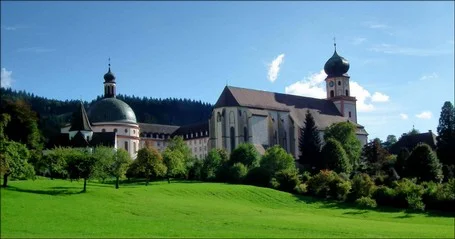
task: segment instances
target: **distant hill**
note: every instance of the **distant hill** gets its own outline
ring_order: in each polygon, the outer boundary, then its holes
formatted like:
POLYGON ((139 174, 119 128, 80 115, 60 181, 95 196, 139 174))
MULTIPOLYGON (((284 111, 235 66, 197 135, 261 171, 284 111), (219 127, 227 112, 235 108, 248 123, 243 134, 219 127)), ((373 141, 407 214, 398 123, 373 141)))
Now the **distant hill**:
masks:
MULTIPOLYGON (((191 124, 206 120, 210 117, 211 111, 213 106, 211 104, 189 99, 180 99, 174 98, 160 99, 149 97, 141 97, 122 95, 117 95, 117 98, 129 104, 135 112, 138 122, 145 123, 151 123, 175 125, 182 125, 191 124)), ((33 111, 37 112, 39 119, 39 127, 46 139, 47 145, 52 137, 59 133, 61 127, 65 124, 70 122, 71 115, 78 105, 79 100, 57 100, 39 96, 23 91, 17 91, 10 89, 0 88, 1 100, 3 101, 9 99, 15 100, 22 99, 29 103, 33 111)), ((99 96, 90 102, 84 101, 85 108, 87 109, 94 103, 103 97, 99 96)))

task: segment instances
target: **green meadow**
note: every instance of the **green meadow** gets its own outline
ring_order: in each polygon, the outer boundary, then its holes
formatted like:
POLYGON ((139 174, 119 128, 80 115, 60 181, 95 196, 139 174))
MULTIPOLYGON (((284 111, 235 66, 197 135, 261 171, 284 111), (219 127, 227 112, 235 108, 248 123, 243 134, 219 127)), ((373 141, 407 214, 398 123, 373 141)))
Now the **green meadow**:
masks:
POLYGON ((44 237, 48 238, 63 237, 226 237, 280 237, 374 237, 414 237, 454 238, 454 218, 449 216, 439 216, 432 214, 415 214, 393 209, 369 210, 357 209, 346 204, 322 201, 265 188, 251 186, 214 183, 184 182, 155 182, 147 186, 140 184, 124 184, 117 190, 111 185, 92 182, 88 184, 86 193, 81 193, 82 182, 42 179, 33 181, 11 181, 9 189, 1 189, 1 237, 44 237))

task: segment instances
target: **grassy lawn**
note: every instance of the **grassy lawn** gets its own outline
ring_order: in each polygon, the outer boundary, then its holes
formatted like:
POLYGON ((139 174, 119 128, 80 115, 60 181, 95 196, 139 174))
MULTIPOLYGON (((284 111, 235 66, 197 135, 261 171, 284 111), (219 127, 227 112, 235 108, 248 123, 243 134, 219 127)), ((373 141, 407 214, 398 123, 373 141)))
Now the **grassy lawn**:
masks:
POLYGON ((341 204, 317 201, 270 189, 249 186, 212 183, 199 183, 183 182, 168 184, 164 182, 156 182, 146 186, 139 184, 122 185, 118 191, 113 185, 93 183, 88 184, 87 193, 80 193, 83 182, 74 182, 42 179, 34 181, 11 181, 9 189, 1 189, 1 237, 121 237, 299 237, 421 237, 454 238, 454 218, 424 214, 408 214, 404 212, 392 210, 388 212, 357 209, 346 207, 341 204))

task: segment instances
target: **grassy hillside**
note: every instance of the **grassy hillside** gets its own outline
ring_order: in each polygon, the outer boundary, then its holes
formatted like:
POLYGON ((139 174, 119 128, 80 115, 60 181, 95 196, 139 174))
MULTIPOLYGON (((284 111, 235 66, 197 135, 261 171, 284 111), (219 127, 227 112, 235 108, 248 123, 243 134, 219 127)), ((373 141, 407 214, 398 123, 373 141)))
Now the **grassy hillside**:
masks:
POLYGON ((407 214, 403 212, 383 212, 344 208, 337 204, 317 201, 270 189, 239 185, 231 185, 212 183, 197 183, 185 182, 169 184, 165 182, 157 182, 147 186, 137 184, 123 185, 116 191, 112 185, 89 183, 87 193, 80 193, 82 182, 73 182, 58 180, 37 180, 35 181, 12 181, 9 189, 1 189, 1 237, 166 237, 325 237, 449 237, 454 238, 454 219, 450 217, 439 217, 422 214, 407 214))

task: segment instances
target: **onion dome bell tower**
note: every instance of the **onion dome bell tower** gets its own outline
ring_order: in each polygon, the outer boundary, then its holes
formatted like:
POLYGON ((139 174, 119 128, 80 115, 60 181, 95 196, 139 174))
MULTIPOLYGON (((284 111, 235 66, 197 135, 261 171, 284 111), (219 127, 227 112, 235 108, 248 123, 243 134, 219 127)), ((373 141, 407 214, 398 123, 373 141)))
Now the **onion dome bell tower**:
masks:
POLYGON ((107 98, 115 98, 116 96, 116 88, 115 75, 111 72, 110 65, 111 67, 110 60, 109 58, 109 67, 108 71, 104 76, 104 97, 107 98))
POLYGON ((342 115, 343 116, 356 123, 357 123, 356 102, 356 98, 350 95, 350 83, 349 81, 350 77, 347 73, 350 67, 349 62, 343 57, 338 54, 336 48, 336 43, 334 43, 334 52, 331 58, 328 59, 324 66, 324 70, 327 75, 326 81, 326 85, 327 99, 333 101, 342 115))

